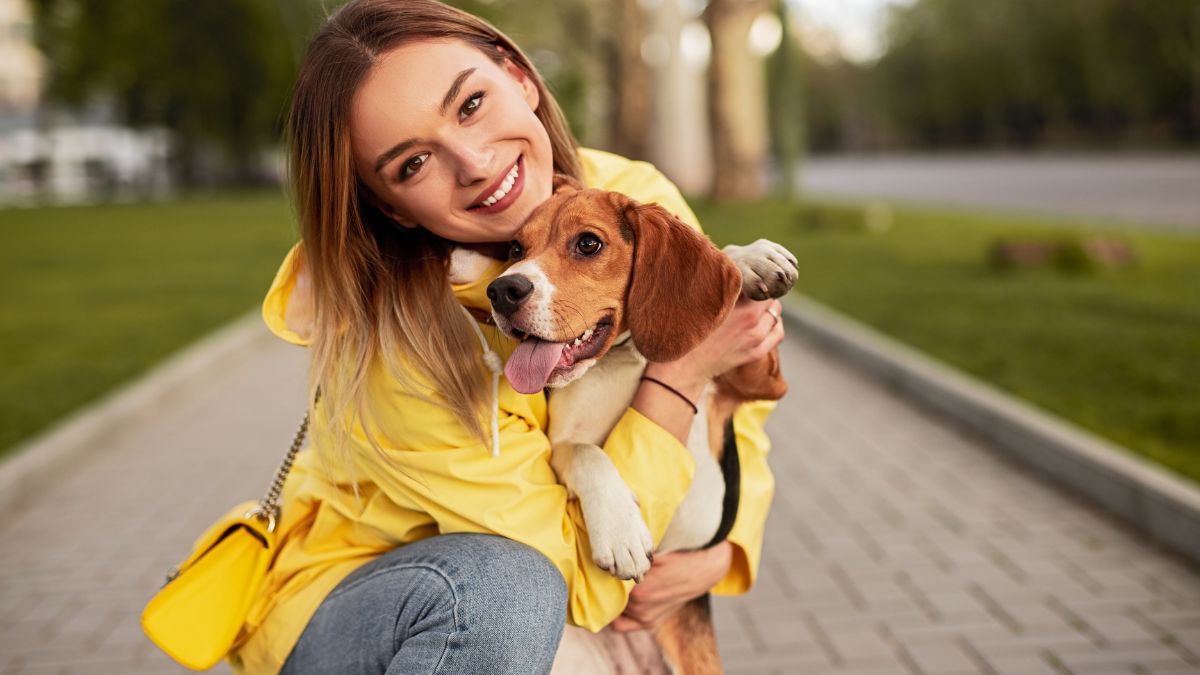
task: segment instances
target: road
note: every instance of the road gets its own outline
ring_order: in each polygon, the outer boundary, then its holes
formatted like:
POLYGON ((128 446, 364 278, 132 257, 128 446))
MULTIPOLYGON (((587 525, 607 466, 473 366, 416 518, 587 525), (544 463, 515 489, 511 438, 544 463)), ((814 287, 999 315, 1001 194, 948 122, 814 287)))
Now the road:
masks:
POLYGON ((906 202, 933 203, 1085 217, 1163 229, 1200 232, 1200 154, 1156 155, 1025 155, 1014 154, 962 155, 854 156, 812 157, 805 165, 800 178, 804 192, 814 195, 857 198, 874 197, 906 202))

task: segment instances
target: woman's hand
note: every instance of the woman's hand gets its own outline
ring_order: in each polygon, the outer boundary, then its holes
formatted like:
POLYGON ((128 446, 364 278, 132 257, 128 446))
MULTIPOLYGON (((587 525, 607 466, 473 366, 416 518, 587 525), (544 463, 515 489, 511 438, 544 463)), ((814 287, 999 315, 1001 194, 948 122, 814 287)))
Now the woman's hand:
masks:
POLYGON ((626 610, 610 624, 615 631, 622 632, 654 628, 668 615, 681 605, 707 592, 727 574, 732 561, 732 545, 727 540, 716 545, 699 551, 663 553, 655 556, 650 569, 643 580, 633 587, 626 610))
POLYGON ((782 341, 784 334, 780 300, 755 301, 742 296, 723 322, 703 342, 683 357, 670 363, 649 363, 645 374, 663 379, 689 393, 703 388, 704 383, 732 369, 765 356, 782 341))

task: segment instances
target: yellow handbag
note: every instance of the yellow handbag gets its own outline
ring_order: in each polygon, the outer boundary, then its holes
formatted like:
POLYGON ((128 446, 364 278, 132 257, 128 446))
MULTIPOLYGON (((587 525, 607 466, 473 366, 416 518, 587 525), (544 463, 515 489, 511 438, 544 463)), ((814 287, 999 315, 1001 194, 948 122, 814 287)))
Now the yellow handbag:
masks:
POLYGON ((192 552, 185 560, 169 571, 164 585, 142 610, 141 625, 146 635, 171 658, 189 669, 207 670, 224 658, 236 640, 251 605, 255 600, 276 553, 275 529, 280 513, 279 498, 283 484, 306 434, 309 418, 306 414, 266 496, 260 502, 248 501, 237 505, 207 529, 194 545, 192 552))

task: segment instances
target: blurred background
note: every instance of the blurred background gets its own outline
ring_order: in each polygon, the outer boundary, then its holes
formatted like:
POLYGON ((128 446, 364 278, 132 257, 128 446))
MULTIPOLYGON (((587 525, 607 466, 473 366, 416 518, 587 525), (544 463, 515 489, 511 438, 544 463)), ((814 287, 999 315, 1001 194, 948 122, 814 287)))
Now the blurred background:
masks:
MULTIPOLYGON (((495 22, 531 55, 584 144, 652 162, 683 189, 708 234, 720 245, 768 237, 789 247, 801 264, 797 292, 1156 462, 1184 480, 1162 494, 1195 498, 1200 477, 1200 1, 1180 0, 466 0, 452 3, 495 22)), ((231 504, 258 494, 301 412, 305 354, 267 335, 252 315, 296 235, 279 140, 295 71, 309 37, 340 0, 0 0, 0 506, 0 674, 180 672, 136 628, 142 605, 199 532, 231 504)), ((781 347, 792 390, 771 420, 777 488, 755 591, 716 604, 721 649, 730 672, 1184 675, 1200 672, 1200 568, 1151 544, 1139 525, 1114 522, 1068 492, 993 454, 986 443, 814 347, 801 334, 781 347)), ((1115 498, 1137 510, 1149 503, 1123 491, 1115 498)))
MULTIPOLYGON (((1200 4, 1192 0, 562 0, 477 0, 452 3, 495 22, 532 56, 584 144, 655 163, 689 195, 708 232, 719 244, 770 236, 795 251, 801 261, 800 291, 1188 476, 1200 480, 1200 4)), ((285 193, 280 135, 292 80, 308 37, 338 2, 308 0, 0 0, 0 356, 0 448, 10 448, 256 304, 296 234, 285 193)))

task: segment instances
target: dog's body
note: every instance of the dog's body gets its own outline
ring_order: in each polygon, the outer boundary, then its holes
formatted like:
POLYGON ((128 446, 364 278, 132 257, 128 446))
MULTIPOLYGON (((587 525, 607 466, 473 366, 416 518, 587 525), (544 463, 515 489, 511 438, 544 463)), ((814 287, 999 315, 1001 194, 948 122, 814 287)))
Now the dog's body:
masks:
MULTIPOLYGON (((528 394, 551 386, 548 415, 553 469, 583 510, 595 563, 622 579, 641 579, 649 567, 653 551, 698 550, 725 536, 737 508, 726 503, 726 470, 736 463, 736 448, 728 437, 736 405, 748 400, 780 398, 786 392, 775 353, 709 382, 699 400, 686 445, 696 466, 692 483, 656 550, 635 498, 601 446, 634 399, 648 359, 669 362, 693 349, 725 316, 740 293, 762 300, 787 293, 795 279, 795 260, 781 247, 761 240, 747 247, 728 247, 724 256, 703 237, 657 206, 641 206, 621 195, 558 185, 555 196, 533 214, 513 244, 518 261, 488 287, 496 323, 509 335, 527 338, 510 357, 506 371, 513 387, 528 394)), ((674 614, 655 633, 657 648, 648 652, 640 637, 596 636, 568 626, 554 672, 625 672, 630 658, 641 659, 635 670, 646 671, 664 657, 676 673, 721 672, 705 595, 674 614)), ((457 267, 471 267, 468 260, 455 260, 457 267)))

